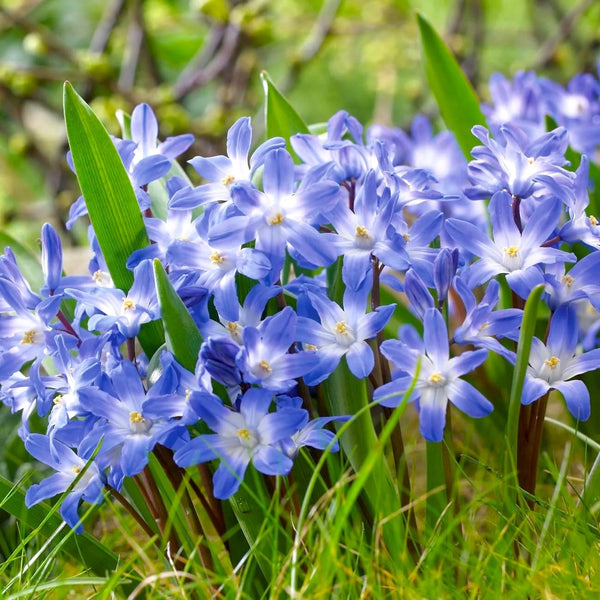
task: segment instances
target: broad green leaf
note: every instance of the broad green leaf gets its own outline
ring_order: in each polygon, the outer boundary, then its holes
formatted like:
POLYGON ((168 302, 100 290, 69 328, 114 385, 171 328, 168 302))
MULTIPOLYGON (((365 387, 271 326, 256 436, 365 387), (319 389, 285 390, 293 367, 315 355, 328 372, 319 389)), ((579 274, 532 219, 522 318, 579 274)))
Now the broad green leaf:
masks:
POLYGON ((92 110, 67 81, 64 88, 64 110, 67 133, 77 176, 85 201, 92 224, 115 286, 125 291, 129 290, 133 282, 133 274, 126 266, 126 262, 133 251, 147 246, 149 242, 136 196, 128 175, 116 149, 107 131, 92 110))
POLYGON ((160 261, 154 259, 154 269, 156 286, 166 337, 167 347, 183 367, 194 373, 202 340, 201 334, 183 302, 172 286, 160 261))
POLYGON ((296 133, 309 133, 309 129, 297 112, 275 86, 266 71, 262 71, 260 75, 265 96, 265 107, 266 133, 269 138, 280 136, 286 139, 288 148, 291 154, 295 156, 289 142, 289 138, 296 133))
POLYGON ((508 502, 514 505, 516 488, 517 484, 515 480, 518 438, 519 418, 522 393, 529 359, 533 336, 535 331, 538 309, 544 286, 540 285, 533 289, 526 302, 518 343, 516 361, 513 374, 506 427, 506 432, 504 464, 504 477, 507 484, 506 491, 508 502))
POLYGON ((486 125, 485 118, 480 108, 480 104, 475 92, 449 49, 428 21, 417 13, 417 19, 420 31, 424 54, 424 61, 427 78, 430 88, 436 100, 442 116, 447 126, 454 134, 465 156, 469 159, 471 150, 476 140, 471 133, 472 127, 477 124, 486 125))
MULTIPOLYGON (((125 265, 132 252, 149 244, 145 227, 136 197, 128 175, 109 134, 92 110, 67 81, 64 87, 63 101, 67 134, 78 179, 96 236, 115 286, 127 292, 133 283, 133 274, 125 265)), ((164 340, 159 322, 145 324, 138 338, 146 354, 151 357, 164 340)))
MULTIPOLYGON (((333 415, 347 415, 356 416, 340 438, 340 445, 354 470, 359 476, 368 462, 368 474, 363 488, 372 518, 389 517, 397 511, 400 504, 397 488, 382 449, 376 456, 372 454, 374 448, 381 448, 381 440, 378 439, 370 412, 367 408, 369 402, 366 379, 359 380, 350 371, 344 358, 331 376, 321 384, 325 398, 333 415)), ((391 518, 384 532, 384 537, 391 551, 401 551, 400 546, 404 543, 403 528, 401 523, 401 519, 391 518)))
MULTIPOLYGON (((28 508, 25 504, 25 495, 20 488, 0 475, 0 508, 13 515, 25 529, 35 530, 36 534, 47 538, 56 535, 53 542, 54 546, 60 545, 61 549, 75 560, 97 575, 103 575, 118 568, 120 558, 89 534, 75 534, 69 527, 65 527, 63 520, 47 503, 43 502, 28 508)), ((131 587, 125 583, 123 587, 131 587)))

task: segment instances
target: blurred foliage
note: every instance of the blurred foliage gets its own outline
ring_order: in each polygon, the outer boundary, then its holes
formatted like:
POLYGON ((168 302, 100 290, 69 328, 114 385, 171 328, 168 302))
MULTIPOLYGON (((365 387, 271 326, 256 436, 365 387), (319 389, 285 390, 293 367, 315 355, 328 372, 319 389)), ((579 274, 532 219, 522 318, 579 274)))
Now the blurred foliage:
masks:
MULTIPOLYGON (((240 115, 253 114, 256 135, 262 135, 263 94, 258 73, 264 68, 308 123, 324 121, 339 109, 346 109, 366 124, 374 122, 407 127, 416 112, 436 113, 422 70, 415 9, 423 13, 451 45, 467 74, 485 100, 488 75, 497 70, 511 76, 518 69, 533 69, 563 83, 582 70, 595 72, 600 38, 600 3, 587 0, 277 0, 0 0, 0 228, 27 244, 36 239, 43 220, 61 226, 78 191, 65 162, 66 140, 62 118, 62 83, 67 79, 88 100, 112 133, 118 134, 115 110, 129 111, 140 101, 151 103, 161 123, 161 137, 192 131, 197 139, 188 156, 222 153, 227 129, 240 115)), ((70 234, 74 244, 86 234, 83 225, 70 234)))

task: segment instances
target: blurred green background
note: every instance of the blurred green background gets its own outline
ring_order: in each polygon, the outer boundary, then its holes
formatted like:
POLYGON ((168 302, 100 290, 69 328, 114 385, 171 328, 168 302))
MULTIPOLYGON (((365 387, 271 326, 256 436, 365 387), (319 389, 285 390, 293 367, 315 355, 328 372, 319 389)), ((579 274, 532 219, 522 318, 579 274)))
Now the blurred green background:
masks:
POLYGON ((436 27, 450 45, 483 99, 487 97, 486 83, 491 73, 498 70, 510 77, 518 69, 533 69, 564 84, 579 71, 596 72, 600 34, 600 2, 583 0, 277 0, 0 0, 0 230, 35 248, 41 223, 49 220, 62 229, 67 244, 77 245, 86 237, 83 224, 70 233, 63 230, 69 206, 77 195, 75 179, 65 164, 66 144, 61 112, 62 83, 68 79, 91 104, 113 134, 119 134, 115 113, 118 108, 128 111, 142 100, 153 105, 161 125, 161 137, 192 131, 197 141, 186 157, 222 153, 227 129, 240 115, 253 115, 257 137, 261 134, 263 101, 259 74, 264 68, 308 123, 325 121, 338 109, 346 109, 366 125, 375 122, 406 127, 418 111, 435 117, 435 106, 429 94, 420 61, 420 47, 414 12, 418 10, 436 27))

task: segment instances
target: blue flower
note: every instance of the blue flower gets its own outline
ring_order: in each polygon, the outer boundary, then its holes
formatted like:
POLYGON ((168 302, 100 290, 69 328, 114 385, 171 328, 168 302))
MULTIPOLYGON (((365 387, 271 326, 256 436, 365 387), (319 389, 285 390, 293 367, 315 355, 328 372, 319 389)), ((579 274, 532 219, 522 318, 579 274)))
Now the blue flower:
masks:
POLYGON ((494 310, 499 300, 499 283, 495 280, 490 281, 483 297, 478 305, 474 295, 461 278, 455 278, 454 286, 464 304, 465 314, 462 324, 455 329, 453 335, 454 342, 461 345, 472 345, 479 348, 486 348, 504 357, 511 362, 515 362, 515 353, 504 347, 497 339, 504 337, 514 340, 518 339, 523 310, 517 309, 510 309, 494 310))
POLYGON ((551 192, 562 200, 567 206, 570 219, 560 228, 559 235, 562 240, 571 244, 581 242, 597 250, 600 249, 600 228, 598 220, 595 216, 586 214, 586 209, 590 203, 589 187, 590 183, 589 174, 589 160, 586 155, 582 155, 580 164, 575 174, 575 178, 571 185, 563 185, 549 178, 539 177, 548 187, 551 192))
POLYGON ((545 201, 536 209, 521 232, 514 220, 511 206, 512 198, 505 192, 498 192, 493 196, 489 207, 494 240, 490 240, 486 234, 470 223, 450 218, 445 225, 448 233, 457 245, 480 258, 468 268, 465 274, 467 285, 472 288, 482 284, 498 274, 505 273, 507 283, 521 298, 526 298, 535 285, 543 283, 543 276, 540 265, 562 261, 572 262, 576 260, 575 255, 550 247, 542 247, 555 229, 562 212, 562 204, 556 197, 545 201))
POLYGON ((148 463, 150 453, 156 443, 163 441, 172 428, 171 424, 163 420, 153 420, 145 414, 145 406, 146 394, 136 367, 130 361, 124 361, 110 373, 110 393, 101 389, 88 388, 82 389, 79 394, 81 405, 88 411, 101 419, 93 433, 95 439, 103 436, 103 443, 97 457, 98 462, 103 466, 110 467, 109 482, 116 489, 120 489, 124 476, 132 476, 141 472, 148 463))
POLYGON ((576 150, 593 156, 600 141, 600 83, 592 74, 577 74, 568 84, 566 90, 558 84, 545 79, 540 79, 540 85, 543 91, 545 105, 550 116, 560 125, 565 127, 569 134, 569 143, 576 150))
POLYGON ((68 288, 64 293, 78 301, 81 310, 87 312, 90 317, 88 323, 88 330, 107 331, 113 328, 126 338, 133 338, 139 333, 141 325, 159 317, 158 301, 156 295, 151 261, 145 260, 136 267, 134 273, 134 283, 126 295, 122 290, 114 288, 98 287, 89 292, 78 289, 68 288))
POLYGON ((250 166, 247 162, 251 144, 252 131, 249 117, 242 117, 236 121, 227 133, 227 156, 221 155, 209 158, 195 157, 189 161, 199 175, 209 182, 194 188, 187 187, 174 194, 169 203, 169 208, 190 210, 202 206, 209 208, 216 206, 218 213, 224 214, 231 206, 230 189, 233 183, 250 182, 254 171, 263 163, 266 154, 275 149, 285 147, 285 140, 279 137, 269 139, 258 147, 250 159, 250 166))
POLYGON ((269 153, 265 158, 263 177, 264 192, 260 192, 250 184, 242 182, 232 186, 231 191, 233 202, 241 214, 226 219, 210 228, 208 243, 217 248, 241 245, 255 239, 255 248, 267 254, 273 265, 274 271, 278 273, 283 263, 286 247, 290 246, 309 263, 320 266, 329 265, 338 255, 327 237, 319 234, 312 224, 315 217, 333 208, 341 198, 339 186, 331 181, 316 182, 309 185, 302 185, 296 190, 293 161, 288 152, 280 148, 269 153))
POLYGON ((280 443, 297 433, 306 424, 307 414, 305 410, 297 408, 282 408, 273 413, 269 412, 273 399, 273 393, 265 389, 251 388, 241 398, 239 412, 229 409, 215 396, 207 394, 195 396, 192 400, 194 409, 215 433, 202 435, 191 440, 175 453, 174 458, 177 464, 184 467, 217 459, 222 462, 215 472, 213 480, 215 498, 228 499, 238 490, 248 466, 251 462, 259 472, 269 475, 286 475, 293 465, 292 461, 279 447, 280 443))
MULTIPOLYGON (((50 439, 44 435, 31 433, 24 442, 27 450, 33 457, 55 469, 55 473, 38 484, 32 485, 27 491, 25 498, 25 503, 28 508, 43 500, 64 492, 71 486, 79 474, 86 466, 87 461, 65 445, 55 441, 51 452, 50 439)), ((84 531, 78 513, 79 503, 82 499, 91 504, 98 504, 102 502, 103 498, 104 477, 97 464, 93 461, 82 476, 62 502, 60 509, 61 515, 67 524, 78 532, 84 531)))
POLYGON ((304 344, 304 348, 313 350, 319 359, 318 366, 305 375, 304 379, 308 385, 315 385, 321 382, 335 370, 342 356, 346 356, 349 369, 357 378, 365 378, 370 374, 374 366, 374 357, 372 349, 365 340, 373 338, 381 331, 393 313, 395 305, 378 306, 375 311, 365 314, 366 296, 362 291, 355 291, 348 288, 344 295, 344 309, 323 295, 308 292, 309 299, 319 315, 320 322, 304 317, 298 317, 297 331, 297 339, 304 344))
POLYGON ((376 389, 374 393, 374 399, 379 400, 382 405, 390 407, 397 406, 404 394, 410 387, 415 377, 417 377, 415 388, 409 400, 418 402, 420 430, 423 436, 429 441, 438 442, 442 440, 445 426, 447 405, 449 401, 469 416, 478 418, 488 415, 493 409, 492 404, 477 390, 470 384, 459 378, 482 364, 487 356, 487 350, 468 351, 450 359, 447 328, 443 318, 437 309, 426 310, 424 317, 424 337, 422 343, 413 329, 406 325, 401 332, 402 340, 385 340, 381 346, 381 351, 393 364, 398 370, 396 378, 391 382, 376 389))
POLYGON ((597 274, 600 270, 600 251, 595 251, 580 259, 567 273, 564 263, 548 264, 545 269, 546 288, 548 305, 553 312, 561 305, 585 299, 589 299, 596 309, 600 309, 600 285, 597 274))
POLYGON ((409 265, 409 258, 404 249, 405 241, 391 225, 397 210, 397 199, 391 196, 389 189, 385 188, 381 194, 378 193, 377 173, 371 169, 366 175, 357 193, 353 211, 341 204, 329 215, 338 235, 331 238, 338 252, 344 256, 342 272, 343 281, 346 285, 355 290, 362 286, 371 270, 371 257, 376 256, 382 263, 399 270, 405 270, 409 265))
POLYGON ((542 135, 546 132, 545 119, 545 104, 540 81, 534 71, 525 72, 521 71, 515 74, 513 82, 509 82, 503 75, 496 73, 490 77, 489 85, 493 106, 482 105, 482 110, 493 133, 497 135, 503 125, 510 122, 522 129, 530 139, 535 139, 542 135))
POLYGON ((590 397, 585 382, 571 379, 576 376, 600 368, 600 348, 581 354, 576 353, 578 334, 577 316, 572 305, 562 305, 553 315, 546 345, 539 338, 533 337, 528 367, 522 395, 522 403, 526 405, 538 399, 551 389, 556 389, 563 395, 568 409, 575 419, 585 421, 590 417, 590 397))
POLYGON ((267 389, 279 392, 289 391, 296 384, 295 378, 301 377, 313 369, 320 360, 311 352, 303 352, 289 353, 289 349, 296 340, 296 315, 291 307, 287 307, 275 315, 268 317, 257 327, 247 327, 243 330, 242 337, 243 346, 238 353, 236 363, 242 374, 245 382, 259 384, 267 389))
POLYGON ((484 145, 475 147, 472 151, 473 160, 468 165, 469 180, 475 185, 464 192, 472 199, 488 198, 502 189, 519 198, 527 198, 545 186, 538 181, 538 177, 543 174, 561 180, 570 181, 572 174, 561 167, 566 163, 565 154, 568 142, 566 129, 558 128, 533 140, 515 125, 507 124, 501 126, 496 140, 491 138, 488 131, 482 126, 473 127, 472 132, 484 145))

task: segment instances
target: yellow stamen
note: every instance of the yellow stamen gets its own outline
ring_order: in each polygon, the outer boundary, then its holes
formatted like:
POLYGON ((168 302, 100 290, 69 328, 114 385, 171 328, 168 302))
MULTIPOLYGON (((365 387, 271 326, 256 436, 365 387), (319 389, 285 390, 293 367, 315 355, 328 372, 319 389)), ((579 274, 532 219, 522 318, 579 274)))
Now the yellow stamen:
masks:
POLYGON ((341 321, 337 323, 334 332, 343 335, 345 335, 348 333, 347 329, 348 329, 347 325, 345 321, 341 321))
POLYGON ((146 423, 146 420, 139 412, 135 411, 131 411, 129 415, 131 424, 142 424, 146 423))
POLYGON ((306 343, 306 344, 303 345, 304 350, 309 351, 317 351, 318 349, 319 348, 315 345, 306 343))
POLYGON ((185 395, 184 397, 185 401, 189 401, 190 397, 191 397, 192 391, 188 389, 185 390, 185 395))
POLYGON ((508 254, 511 258, 515 258, 519 253, 519 247, 517 246, 511 246, 509 247, 504 247, 504 253, 508 254))
POLYGON ((33 330, 29 330, 24 333, 24 334, 20 344, 34 344, 35 342, 35 335, 37 333, 33 330))
POLYGON ((232 184, 235 180, 235 176, 231 174, 229 174, 222 178, 221 183, 226 186, 228 186, 232 184))
POLYGON ((272 369, 271 368, 269 362, 265 360, 261 360, 259 364, 260 368, 264 371, 268 373, 270 373, 272 369))
POLYGON ((123 301, 123 311, 127 311, 135 308, 135 303, 131 300, 127 298, 126 297, 123 301))
POLYGON ((574 281, 574 278, 571 276, 567 274, 562 277, 562 282, 567 288, 571 288, 572 285, 574 281))
POLYGON ((535 159, 531 157, 529 157, 528 160, 529 164, 533 164, 535 159))
POLYGON ((356 234, 355 232, 356 237, 360 237, 368 239, 370 237, 367 229, 363 226, 357 226, 356 229, 356 234))
POLYGON ((233 322, 229 321, 226 326, 227 329, 231 335, 236 335, 238 334, 240 330, 240 326, 238 322, 233 322))
POLYGON ((405 232, 402 236, 406 243, 410 242, 411 237, 410 234, 406 233, 405 232))
POLYGON ((269 225, 278 225, 280 224, 284 221, 284 217, 282 213, 278 212, 268 221, 269 225))
POLYGON ((595 216, 591 215, 589 218, 590 224, 594 227, 598 226, 598 220, 595 216))
POLYGON ((559 365, 560 361, 559 357, 553 356, 551 358, 544 361, 544 364, 549 367, 553 370, 559 365))
POLYGON ((53 398, 53 404, 57 405, 61 404, 63 400, 63 396, 61 395, 57 395, 57 396, 53 398))
POLYGON ((239 438, 247 441, 250 440, 250 432, 245 428, 238 430, 237 434, 239 438))
POLYGON ((220 253, 218 251, 214 251, 209 257, 212 264, 221 264, 225 261, 225 257, 220 253))
POLYGON ((76 474, 79 474, 82 470, 82 468, 76 465, 73 465, 71 468, 72 472, 76 474))
POLYGON ((436 371, 430 376, 429 381, 431 383, 435 385, 438 385, 443 383, 444 382, 444 378, 441 374, 441 373, 436 371))

